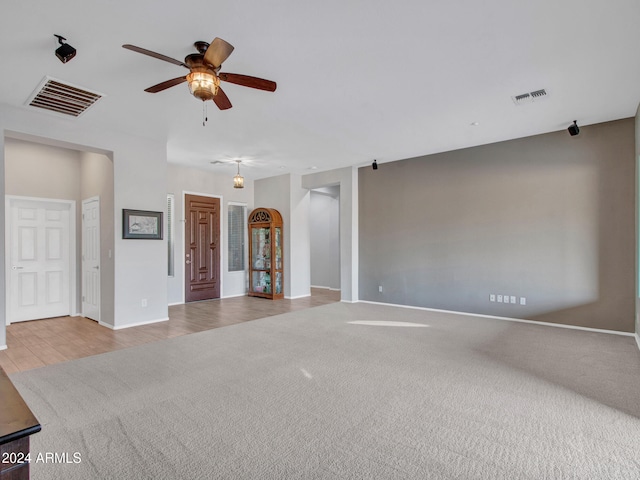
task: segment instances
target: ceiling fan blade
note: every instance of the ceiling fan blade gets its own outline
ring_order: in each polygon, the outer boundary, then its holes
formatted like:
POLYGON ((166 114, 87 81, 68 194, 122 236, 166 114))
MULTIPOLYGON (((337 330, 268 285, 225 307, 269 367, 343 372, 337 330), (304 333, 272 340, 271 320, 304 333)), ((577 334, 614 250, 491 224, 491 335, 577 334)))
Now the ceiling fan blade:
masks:
POLYGON ((215 68, 217 68, 227 59, 234 49, 232 45, 225 41, 221 39, 216 37, 209 46, 206 51, 204 55, 204 59, 205 63, 211 65, 215 68))
POLYGON ((183 77, 178 77, 173 79, 162 82, 149 88, 145 89, 145 92, 156 93, 164 90, 179 84, 187 81, 186 76, 181 76, 183 77))
POLYGON ((217 94, 214 96, 213 100, 220 110, 224 110, 228 109, 232 107, 232 105, 229 99, 222 89, 218 88, 217 94))
POLYGON ((220 73, 219 76, 220 80, 248 87, 272 92, 276 90, 277 86, 276 82, 251 76, 231 73, 220 73))
POLYGON ((121 46, 126 49, 156 58, 179 66, 183 66, 188 68, 183 62, 161 54, 139 47, 129 44, 125 44, 121 46))

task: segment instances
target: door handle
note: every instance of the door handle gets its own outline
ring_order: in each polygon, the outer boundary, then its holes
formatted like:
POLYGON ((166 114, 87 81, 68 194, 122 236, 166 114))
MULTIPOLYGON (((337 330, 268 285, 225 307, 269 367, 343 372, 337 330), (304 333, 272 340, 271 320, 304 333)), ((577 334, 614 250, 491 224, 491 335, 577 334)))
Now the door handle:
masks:
POLYGON ((95 266, 92 268, 98 270, 99 268, 99 266, 95 266))
POLYGON ((186 263, 187 264, 191 264, 191 261, 190 260, 186 260, 185 264, 186 263))
POLYGON ((12 266, 12 269, 15 270, 19 269, 23 269, 25 267, 19 266, 12 266))

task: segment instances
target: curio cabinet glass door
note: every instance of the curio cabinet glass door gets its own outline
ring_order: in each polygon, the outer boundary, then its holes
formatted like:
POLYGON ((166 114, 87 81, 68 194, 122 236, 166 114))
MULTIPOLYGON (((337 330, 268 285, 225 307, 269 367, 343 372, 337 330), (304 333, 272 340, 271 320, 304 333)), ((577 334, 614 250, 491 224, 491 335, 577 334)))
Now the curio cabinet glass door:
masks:
POLYGON ((267 208, 256 208, 249 216, 248 224, 249 236, 249 257, 250 261, 249 272, 249 295, 273 299, 279 299, 284 297, 283 288, 284 284, 283 269, 283 258, 282 254, 283 248, 282 218, 278 210, 267 208))

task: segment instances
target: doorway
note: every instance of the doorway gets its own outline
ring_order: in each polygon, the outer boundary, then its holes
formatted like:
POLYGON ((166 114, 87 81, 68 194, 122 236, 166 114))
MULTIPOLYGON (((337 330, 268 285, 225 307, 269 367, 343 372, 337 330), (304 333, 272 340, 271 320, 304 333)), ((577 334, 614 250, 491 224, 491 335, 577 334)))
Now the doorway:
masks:
POLYGON ((329 186, 310 190, 310 216, 313 220, 310 225, 310 287, 341 290, 340 235, 340 229, 339 225, 340 217, 340 186, 329 186))
POLYGON ((6 235, 7 323, 70 315, 75 305, 75 201, 46 199, 14 196, 6 196, 6 235))
POLYGON ((189 194, 185 194, 185 302, 189 302, 219 298, 220 292, 220 198, 189 194))

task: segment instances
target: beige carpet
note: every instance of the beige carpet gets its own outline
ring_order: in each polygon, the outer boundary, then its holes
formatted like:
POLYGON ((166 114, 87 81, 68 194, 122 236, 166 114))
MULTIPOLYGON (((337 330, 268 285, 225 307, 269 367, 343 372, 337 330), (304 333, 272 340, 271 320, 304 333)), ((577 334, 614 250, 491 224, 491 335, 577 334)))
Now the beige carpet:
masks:
POLYGON ((69 454, 70 463, 32 463, 32 479, 462 479, 640 479, 640 356, 634 338, 367 304, 331 304, 15 374, 10 376, 44 427, 32 440, 33 454, 52 452, 69 454), (82 461, 72 463, 76 451, 82 461))

